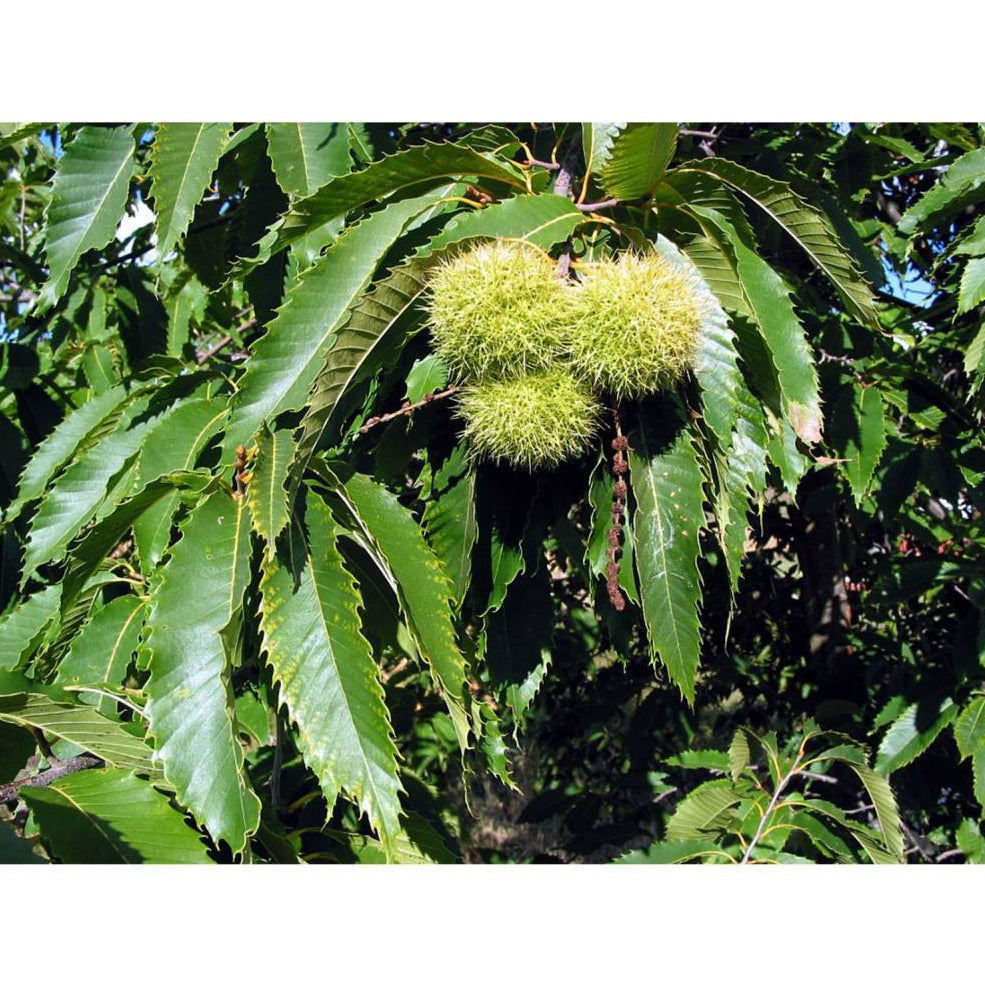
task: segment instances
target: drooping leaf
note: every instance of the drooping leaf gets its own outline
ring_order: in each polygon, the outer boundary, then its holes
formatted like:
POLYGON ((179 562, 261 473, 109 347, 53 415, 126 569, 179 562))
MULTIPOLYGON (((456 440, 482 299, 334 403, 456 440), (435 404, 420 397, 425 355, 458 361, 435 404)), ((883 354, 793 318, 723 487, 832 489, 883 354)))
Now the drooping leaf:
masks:
POLYGON ((642 415, 638 428, 629 437, 629 459, 632 488, 637 502, 631 525, 643 613, 653 662, 659 661, 666 667, 669 677, 689 702, 693 702, 700 647, 698 608, 701 593, 697 561, 699 553, 699 530, 704 526, 703 479, 694 446, 686 429, 670 436, 652 415, 642 415))
POLYGON ((169 804, 165 796, 127 770, 107 768, 88 770, 69 775, 44 788, 22 788, 22 795, 33 811, 43 839, 53 856, 63 863, 101 864, 124 863, 181 864, 210 862, 206 847, 199 836, 169 804))
POLYGON ((234 726, 228 680, 228 659, 221 634, 239 608, 249 573, 249 526, 244 502, 220 491, 203 500, 184 525, 181 538, 171 551, 171 558, 151 584, 151 598, 143 645, 151 675, 146 687, 149 730, 155 741, 155 756, 175 789, 178 802, 189 809, 216 839, 224 839, 235 853, 242 851, 259 822, 259 801, 243 775, 243 755, 234 726))
POLYGON ((748 736, 742 729, 738 729, 734 735, 728 751, 729 768, 732 781, 737 782, 740 776, 750 762, 750 752, 748 736))
POLYGON ((209 184, 232 132, 232 123, 158 123, 152 145, 148 173, 151 180, 151 194, 157 214, 158 253, 164 259, 184 236, 198 203, 209 184))
POLYGON ((339 790, 354 799, 386 846, 392 850, 400 832, 400 782, 397 776, 397 752, 375 660, 369 644, 361 631, 357 612, 361 598, 337 548, 339 530, 329 510, 316 495, 308 497, 306 518, 310 545, 306 548, 298 531, 292 529, 287 537, 291 554, 288 564, 265 560, 262 587, 261 625, 268 662, 279 688, 280 698, 298 732, 299 747, 309 768, 317 775, 330 805, 339 790))
POLYGON ((59 160, 46 213, 45 252, 50 274, 38 298, 38 312, 51 308, 65 292, 71 273, 81 256, 89 250, 102 248, 112 239, 119 221, 124 213, 131 178, 134 171, 134 137, 129 127, 84 126, 67 145, 59 160))
POLYGON ((309 391, 331 350, 338 345, 339 331, 347 319, 349 309, 367 287, 379 263, 412 217, 430 204, 426 197, 392 204, 347 230, 288 291, 287 299, 261 339, 256 343, 232 404, 225 445, 227 453, 240 444, 248 444, 263 421, 271 423, 277 414, 304 406, 309 391))
POLYGON ((908 706, 889 728, 880 744, 874 769, 876 773, 886 776, 908 764, 924 752, 957 715, 957 707, 950 697, 939 703, 915 703, 908 706))
POLYGON ((841 296, 849 313, 876 331, 879 327, 871 292, 849 253, 844 248, 825 215, 805 202, 784 183, 759 174, 721 156, 704 160, 690 161, 681 166, 680 170, 693 170, 713 175, 764 212, 796 240, 814 262, 826 275, 841 296))
POLYGON ((55 584, 34 593, 0 618, 0 669, 16 670, 30 654, 32 650, 58 612, 61 596, 61 585, 55 584))
POLYGON ((155 784, 164 781, 160 769, 152 762, 152 750, 145 742, 125 730, 119 722, 107 718, 90 706, 56 700, 47 693, 24 691, 5 693, 9 688, 0 681, 0 720, 26 728, 37 729, 78 746, 114 766, 148 775, 155 784))
POLYGON ((252 475, 248 487, 247 500, 253 529, 265 540, 268 559, 273 556, 277 537, 289 521, 287 493, 285 483, 294 452, 294 443, 290 431, 281 430, 271 433, 264 425, 259 432, 256 454, 252 464, 252 475))
POLYGON ((787 289, 780 277, 754 250, 748 247, 734 227, 721 215, 713 210, 695 208, 695 213, 719 230, 733 253, 740 282, 747 301, 772 355, 776 368, 786 415, 796 434, 807 443, 818 442, 821 437, 822 418, 817 373, 803 327, 795 312, 787 289))
POLYGON ((475 498, 476 476, 460 444, 435 479, 433 498, 426 504, 423 519, 430 545, 441 562, 451 582, 453 607, 456 611, 460 608, 471 580, 471 554, 478 537, 475 498))
POLYGON ((885 842, 894 860, 900 862, 904 860, 904 846, 902 829, 898 810, 895 799, 887 779, 883 776, 866 767, 856 764, 851 764, 851 768, 858 775, 874 805, 885 842))
MULTIPOLYGON (((142 443, 130 485, 131 495, 166 475, 191 470, 203 449, 219 430, 228 412, 224 402, 202 399, 192 399, 176 406, 154 424, 142 443)), ((182 494, 176 489, 148 507, 133 523, 133 532, 143 569, 148 572, 158 563, 169 543, 174 516, 182 494)))
POLYGON ((610 155, 599 175, 600 184, 609 196, 622 200, 632 200, 646 196, 654 189, 664 174, 676 148, 678 133, 678 123, 630 123, 613 138, 610 155))
POLYGON ((885 424, 883 399, 877 387, 858 387, 852 386, 843 391, 842 398, 834 410, 831 439, 840 457, 847 460, 842 465, 842 470, 849 482, 856 504, 860 504, 867 491, 873 475, 886 446, 885 424))
POLYGON ((980 696, 975 698, 964 707, 954 723, 954 736, 961 759, 976 754, 985 744, 985 697, 980 696))
MULTIPOLYGON (((114 599, 94 614, 72 641, 68 651, 60 662, 54 683, 62 686, 100 684, 118 685, 122 684, 133 653, 137 647, 145 609, 145 602, 135 595, 125 595, 114 599)), ((102 714, 112 717, 113 703, 107 698, 100 698, 97 706, 102 714)))
POLYGON ((423 533, 411 515, 388 490, 362 475, 354 474, 345 484, 344 490, 371 546, 375 546, 377 558, 388 570, 411 633, 440 690, 454 723, 459 742, 463 749, 467 747, 470 731, 466 711, 466 665, 464 657, 456 642, 451 616, 452 587, 440 563, 426 543, 423 533))
POLYGON ((289 195, 306 197, 312 194, 332 179, 351 170, 351 134, 348 126, 343 123, 276 123, 265 125, 269 154, 279 186, 289 195))
POLYGON ((96 430, 100 430, 116 419, 127 399, 127 392, 121 385, 106 391, 70 412, 65 417, 35 450, 25 466, 20 479, 18 497, 9 507, 6 516, 8 522, 12 521, 28 503, 41 496, 50 479, 72 456, 80 445, 96 430))
POLYGON ((960 285, 957 310, 959 314, 965 313, 985 301, 985 257, 975 257, 968 261, 962 274, 960 285))
POLYGON ((582 123, 582 146, 587 175, 598 174, 606 164, 611 156, 613 140, 624 127, 624 123, 609 122, 611 123, 582 123))

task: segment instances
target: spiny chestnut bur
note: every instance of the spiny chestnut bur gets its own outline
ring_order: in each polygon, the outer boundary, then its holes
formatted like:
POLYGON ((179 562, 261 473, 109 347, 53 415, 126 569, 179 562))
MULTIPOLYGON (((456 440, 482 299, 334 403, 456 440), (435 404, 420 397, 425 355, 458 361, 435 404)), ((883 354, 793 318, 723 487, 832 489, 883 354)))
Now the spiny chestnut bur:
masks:
POLYGON ((532 373, 515 379, 484 381, 465 387, 459 396, 458 407, 467 424, 464 433, 474 457, 501 462, 530 471, 540 468, 552 468, 581 454, 597 430, 601 409, 590 388, 562 368, 532 373))
POLYGON ((440 265, 430 280, 426 302, 434 349, 447 363, 454 379, 461 381, 514 378, 528 372, 551 368, 565 353, 570 330, 572 285, 556 277, 555 264, 546 253, 523 241, 499 240, 475 245, 440 265))
POLYGON ((571 365, 578 376, 619 399, 636 398, 671 385, 685 372, 695 353, 704 318, 708 313, 708 295, 696 273, 655 254, 639 255, 627 252, 619 260, 587 264, 579 271, 582 283, 576 292, 577 314, 571 341, 571 365))

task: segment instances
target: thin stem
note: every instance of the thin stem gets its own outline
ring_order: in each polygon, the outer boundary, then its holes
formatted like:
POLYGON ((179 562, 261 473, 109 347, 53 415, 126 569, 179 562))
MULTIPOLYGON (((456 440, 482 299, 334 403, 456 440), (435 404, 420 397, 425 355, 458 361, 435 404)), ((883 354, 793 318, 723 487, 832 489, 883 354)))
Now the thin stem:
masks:
POLYGON ((62 760, 56 760, 54 765, 40 774, 7 784, 0 785, 0 804, 16 799, 22 787, 43 788, 66 776, 83 770, 101 767, 105 764, 103 760, 88 753, 62 760))
POLYGON ((405 402, 401 408, 396 411, 379 416, 370 417, 358 430, 363 434, 376 427, 400 417, 409 415, 422 407, 439 400, 444 399, 459 391, 459 387, 453 384, 444 390, 428 394, 421 400, 416 403, 405 402))
POLYGON ((739 864, 747 864, 756 846, 765 833, 768 820, 775 811, 782 793, 790 781, 798 772, 798 768, 804 756, 804 747, 801 746, 790 772, 780 780, 768 806, 762 816, 756 831, 745 851, 739 864))

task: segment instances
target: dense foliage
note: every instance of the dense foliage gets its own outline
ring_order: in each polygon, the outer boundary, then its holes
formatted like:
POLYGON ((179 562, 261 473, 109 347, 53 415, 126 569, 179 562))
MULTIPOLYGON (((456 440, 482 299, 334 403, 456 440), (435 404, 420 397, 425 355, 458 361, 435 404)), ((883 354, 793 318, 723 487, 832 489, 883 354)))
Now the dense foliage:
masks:
MULTIPOLYGON (((5 124, 0 130, 0 861, 127 862, 470 861, 937 862, 985 859, 985 584, 981 383, 985 368, 985 129, 970 124, 5 124), (474 300, 508 336, 500 314, 547 269, 548 291, 592 299, 576 326, 582 375, 611 355, 593 397, 533 370, 469 383, 466 368, 487 357, 456 315, 474 300), (698 338, 672 364, 632 352, 641 289, 622 290, 597 272, 664 269, 700 294, 698 338), (483 243, 522 261, 489 295, 458 287, 449 311, 437 312, 434 282, 483 243), (526 387, 522 396, 485 397, 481 387, 526 387)), ((560 302, 524 298, 552 352, 569 346, 560 302)))

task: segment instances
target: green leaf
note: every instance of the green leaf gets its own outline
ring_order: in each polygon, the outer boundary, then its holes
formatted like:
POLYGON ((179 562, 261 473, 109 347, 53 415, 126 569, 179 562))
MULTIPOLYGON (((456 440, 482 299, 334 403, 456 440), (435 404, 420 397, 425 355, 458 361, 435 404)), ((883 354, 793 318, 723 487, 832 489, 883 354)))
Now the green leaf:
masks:
POLYGON ((278 250, 325 222, 365 205, 411 189, 420 194, 454 176, 469 176, 503 183, 524 191, 525 186, 517 168, 499 160, 494 155, 480 153, 461 145, 424 143, 370 164, 363 170, 339 177, 314 194, 295 203, 280 226, 267 235, 262 243, 261 256, 266 248, 278 250))
POLYGON ((670 437, 651 415, 642 415, 637 429, 629 437, 629 458, 631 481, 637 505, 632 516, 632 533, 642 606, 652 659, 662 661, 672 682, 678 687, 689 703, 693 703, 700 646, 698 608, 701 592, 697 561, 699 553, 699 533, 704 524, 703 478, 693 444, 686 429, 670 437))
POLYGON ((735 734, 728 750, 728 758, 731 778, 733 782, 737 782, 740 776, 749 764, 750 760, 750 750, 748 736, 742 729, 738 729, 735 734))
POLYGON ((179 864, 210 862, 205 846, 196 832, 185 823, 184 817, 170 806, 166 797, 129 771, 117 769, 92 769, 69 775, 44 788, 23 788, 21 794, 33 811, 49 852, 61 862, 90 864, 123 863, 179 864))
POLYGON ((972 756, 973 784, 973 792, 979 804, 985 809, 985 746, 975 752, 972 756))
POLYGON ((51 307, 65 293, 71 272, 83 254, 89 250, 102 248, 113 238, 118 223, 124 214, 130 183, 134 170, 134 139, 130 127, 111 128, 85 125, 67 145, 58 163, 46 212, 45 252, 50 274, 38 298, 38 313, 51 307))
POLYGON ((25 692, 4 694, 0 690, 0 720, 26 728, 37 729, 73 744, 114 766, 146 774, 157 784, 163 780, 160 770, 152 761, 152 751, 147 744, 124 729, 120 723, 106 718, 90 706, 57 701, 46 693, 25 692))
POLYGON ((308 497, 306 519, 311 545, 307 550, 297 529, 288 534, 288 564, 265 561, 262 588, 261 626, 268 664, 279 687, 279 696, 298 732, 298 743, 306 764, 316 774, 330 804, 340 790, 352 798, 366 815, 388 850, 393 849, 400 832, 400 783, 397 776, 397 753, 378 669, 370 645, 361 632, 357 609, 362 600, 337 548, 339 529, 327 507, 315 496, 308 497))
POLYGON ((207 189, 232 132, 232 123, 182 123, 158 123, 151 150, 148 174, 151 180, 151 194, 157 216, 158 255, 163 259, 173 250, 185 233, 202 196, 207 189))
POLYGON ((435 252, 470 238, 483 237, 496 237, 522 239, 545 250, 567 239, 585 220, 585 216, 569 198, 551 193, 533 195, 520 195, 478 210, 460 212, 428 245, 429 252, 435 252))
POLYGON ((684 841, 671 841, 656 843, 645 849, 636 850, 613 860, 615 864, 676 864, 704 857, 717 857, 724 861, 735 861, 722 849, 712 841, 688 840, 684 841))
MULTIPOLYGON (((224 401, 193 399, 175 406, 159 419, 145 437, 130 486, 133 493, 167 475, 190 470, 210 440, 221 428, 227 413, 224 401)), ((180 502, 181 492, 177 488, 147 508, 133 523, 133 533, 143 570, 148 573, 160 560, 170 540, 174 516, 180 502)))
POLYGON ((966 350, 964 358, 964 371, 968 376, 976 375, 981 376, 985 367, 985 324, 983 324, 966 350))
POLYGON ((630 123, 614 137, 609 157, 599 175, 600 184, 609 196, 625 201, 641 198, 651 193, 663 176, 673 156, 677 145, 678 123, 630 123))
POLYGON ((0 621, 0 669, 15 670, 29 657, 45 631, 60 610, 61 586, 56 584, 30 595, 15 608, 4 614, 0 621))
MULTIPOLYGON (((22 584, 45 562, 60 560, 68 544, 97 513, 108 506, 107 496, 114 483, 123 476, 138 454, 152 421, 145 421, 129 428, 125 425, 102 438, 100 442, 84 452, 57 478, 43 499, 31 523, 30 532, 25 548, 22 584)), ((126 491, 121 486, 120 496, 126 491)))
POLYGON ((232 405, 225 445, 227 453, 238 444, 248 444, 263 421, 271 422, 278 413, 301 408, 306 403, 309 391, 330 352, 339 342, 339 332, 349 315, 350 308, 368 286, 379 263, 412 218, 432 203, 424 198, 395 203, 348 229, 288 291, 286 301, 262 338, 255 345, 232 405))
POLYGON ((857 764, 849 764, 863 784, 873 803, 886 845, 897 862, 905 861, 903 834, 896 802, 887 779, 868 768, 857 764))
POLYGON ((980 215, 969 233, 963 236, 950 251, 952 255, 966 255, 977 257, 985 256, 985 215, 980 215))
POLYGON ((458 445, 436 477, 433 497, 425 506, 423 521, 431 547, 439 559, 452 584, 452 601, 455 612, 460 609, 471 580, 471 555, 478 537, 475 497, 476 477, 462 446, 458 445))
POLYGON ((831 440, 839 456, 848 460, 842 464, 842 470, 850 485, 856 504, 860 505, 887 444, 882 394, 877 387, 850 386, 844 390, 832 416, 832 431, 831 440))
POLYGON ((680 803, 667 823, 666 834, 666 841, 678 841, 699 840, 718 827, 716 823, 722 821, 722 815, 742 799, 728 780, 713 780, 701 785, 691 792, 680 803))
POLYGON ((880 744, 874 769, 878 774, 886 776, 910 763, 926 750, 943 730, 956 717, 958 709, 950 697, 940 702, 915 703, 908 706, 888 729, 880 744))
POLYGON ((786 415, 797 435, 807 443, 820 441, 823 421, 816 369, 803 327, 796 315, 787 288, 777 273, 743 241, 735 227, 714 210, 695 207, 693 212, 721 231, 733 254, 739 279, 748 305, 753 314, 772 355, 776 368, 786 415))
POLYGON ((724 158, 718 158, 688 162, 676 171, 697 171, 713 175, 754 204, 796 240, 818 267, 824 272, 841 296, 849 313, 871 328, 878 330, 879 325, 870 290, 852 257, 844 248, 825 215, 805 202, 784 183, 766 177, 724 158))
MULTIPOLYGON (((592 509, 592 521, 586 548, 585 561, 594 577, 607 579, 609 532, 613 525, 612 516, 614 478, 609 459, 601 453, 589 480, 588 499, 592 509)), ((618 584, 629 599, 638 605, 640 600, 634 572, 633 551, 633 540, 628 529, 624 524, 621 551, 618 559, 619 567, 618 584)))
POLYGON ((598 174, 611 157, 613 140, 624 127, 624 123, 581 123, 582 145, 587 175, 598 174))
POLYGON ((406 383, 406 399, 412 403, 416 403, 422 400, 426 395, 442 390, 447 386, 449 377, 449 370, 446 363, 435 353, 416 360, 408 373, 406 383))
MULTIPOLYGON (((137 647, 145 613, 145 602, 134 595, 125 595, 114 599, 95 613, 72 641, 68 651, 60 662, 54 683, 63 686, 100 684, 119 685, 123 683, 131 658, 137 647)), ((101 713, 111 717, 115 706, 110 699, 102 697, 97 706, 101 713)))
POLYGON ((965 313, 985 301, 985 257, 975 257, 968 261, 962 274, 960 285, 957 310, 959 314, 965 313))
MULTIPOLYGON (((31 864, 45 864, 45 859, 34 852, 32 841, 28 840, 17 835, 11 824, 0 822, 0 865, 31 864)), ((0 141, 1 147, 4 141, 0 141)))
POLYGON ((243 775, 243 757, 234 726, 228 679, 228 661, 221 633, 238 611, 249 574, 249 527, 244 503, 221 491, 206 498, 191 515, 171 553, 170 561, 151 582, 149 615, 143 641, 151 675, 146 687, 150 733, 155 739, 155 758, 162 763, 166 778, 174 785, 179 803, 190 810, 215 839, 224 839, 235 853, 241 852, 259 823, 259 801, 243 775))
POLYGON ((68 413, 65 417, 41 443, 26 464, 20 479, 18 499, 7 509, 5 522, 11 522, 29 502, 41 496, 51 478, 73 455, 82 443, 97 429, 101 430, 116 421, 123 406, 130 398, 121 385, 108 390, 68 413))
POLYGON ((265 541, 267 558, 273 557, 276 538, 287 525, 289 519, 287 494, 285 484, 294 452, 294 443, 291 433, 283 430, 272 433, 263 425, 259 434, 256 453, 252 466, 252 475, 248 487, 247 500, 253 528, 265 541))
POLYGON ((954 736, 961 759, 976 754, 985 744, 985 697, 980 696, 975 698, 964 707, 954 723, 954 736))
POLYGON ((392 583, 414 640, 444 698, 462 749, 467 748, 470 731, 466 711, 466 666, 464 657, 457 645, 451 617, 452 588, 441 564, 427 545, 423 533, 411 515, 388 490, 360 474, 355 474, 345 483, 344 492, 371 546, 375 548, 375 559, 382 564, 392 583))
POLYGON ((292 196, 309 196, 331 180, 351 170, 351 135, 348 125, 341 123, 276 123, 266 125, 268 151, 278 183, 285 193, 292 196))
POLYGON ((980 147, 963 155, 951 164, 937 183, 924 194, 900 219, 896 229, 901 235, 910 236, 922 229, 929 230, 942 219, 974 201, 980 200, 985 194, 985 148, 980 147))

